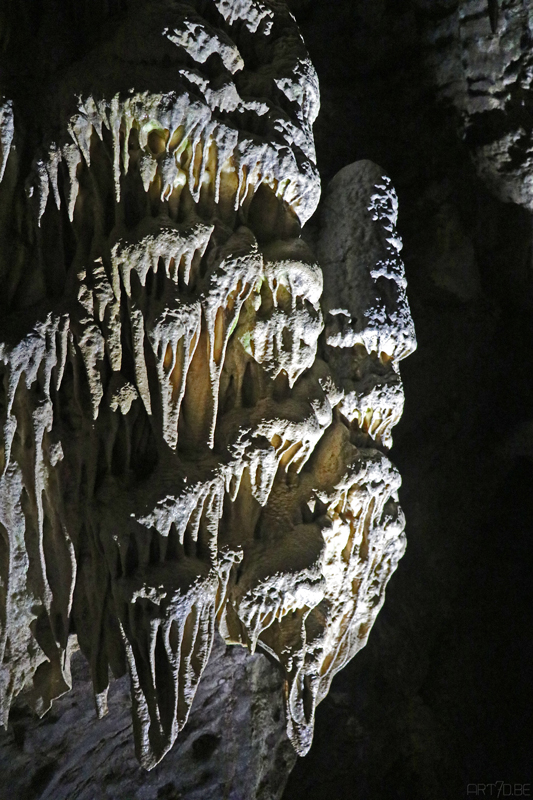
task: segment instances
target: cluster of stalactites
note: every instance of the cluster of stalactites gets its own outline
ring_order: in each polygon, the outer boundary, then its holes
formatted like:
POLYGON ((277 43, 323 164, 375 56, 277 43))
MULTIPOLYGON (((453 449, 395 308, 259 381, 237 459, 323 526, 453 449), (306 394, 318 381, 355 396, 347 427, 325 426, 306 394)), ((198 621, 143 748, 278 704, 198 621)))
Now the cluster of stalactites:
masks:
MULTIPOLYGON (((138 25, 132 32, 126 24, 113 46, 86 57, 82 67, 92 76, 93 91, 85 95, 74 87, 80 80, 79 71, 67 76, 61 101, 67 121, 58 137, 44 140, 44 150, 36 157, 27 191, 35 196, 35 213, 40 221, 51 193, 58 209, 62 200, 57 177, 63 170, 68 176, 64 193, 71 221, 79 191, 79 169, 91 164, 93 139, 110 139, 116 202, 120 202, 122 180, 132 166, 139 170, 145 190, 177 204, 182 188, 186 185, 195 204, 208 187, 215 205, 222 200, 239 210, 263 184, 291 208, 302 224, 311 216, 319 199, 319 185, 312 130, 319 106, 318 81, 293 20, 285 9, 276 8, 278 21, 270 4, 213 2, 221 17, 214 25, 188 5, 151 4, 153 8, 140 9, 138 25), (160 69, 162 85, 172 76, 172 91, 132 90, 109 96, 108 70, 102 71, 102 64, 117 57, 127 63, 131 58, 131 41, 135 41, 144 20, 147 32, 138 43, 140 56, 166 58, 166 69, 160 69), (255 37, 255 59, 266 59, 262 69, 248 69, 239 48, 239 25, 244 24, 255 37), (71 92, 77 95, 76 109, 71 109, 71 92), (212 58, 218 59, 217 73, 213 77, 212 58), (229 27, 224 31, 219 25, 223 20, 229 27)), ((2 165, 8 149, 3 139, 13 130, 7 105, 0 118, 2 165)))
MULTIPOLYGON (((59 138, 43 134, 44 150, 36 157, 25 190, 35 222, 35 246, 44 248, 46 228, 73 233, 75 251, 59 301, 42 303, 31 322, 27 312, 0 347, 0 707, 5 725, 12 698, 25 689, 41 715, 69 686, 73 631, 90 664, 98 713, 105 713, 109 674, 130 673, 136 750, 143 765, 150 769, 164 756, 185 724, 217 627, 227 642, 271 653, 286 676, 287 731, 300 755, 310 748, 316 704, 325 696, 335 673, 364 645, 404 546, 403 517, 398 502, 399 475, 383 453, 404 405, 398 364, 415 346, 396 231, 396 196, 377 166, 363 161, 340 173, 327 191, 316 259, 298 232, 319 201, 311 130, 318 103, 316 79, 293 26, 291 35, 275 47, 279 3, 254 0, 212 0, 228 29, 217 32, 182 5, 166 26, 157 28, 157 40, 196 61, 198 70, 179 62, 179 90, 81 95, 59 138), (262 37, 264 52, 279 55, 256 76, 258 101, 238 91, 237 76, 246 70, 237 39, 240 35, 262 37), (201 71, 215 53, 223 78, 216 86, 201 71), (250 114, 264 134, 251 136, 237 119, 250 114), (283 97, 283 111, 262 98, 265 85, 283 97)), ((0 109, 0 169, 7 175, 16 137, 11 103, 4 101, 0 109)))
MULTIPOLYGON (((236 211, 251 200, 258 189, 264 184, 279 199, 292 208, 303 224, 316 208, 317 176, 310 159, 303 172, 294 151, 287 143, 263 142, 243 136, 239 131, 217 120, 209 106, 185 92, 165 95, 135 94, 122 99, 118 94, 110 101, 97 101, 91 96, 80 102, 78 113, 70 119, 66 141, 50 143, 47 151, 35 160, 32 177, 28 184, 28 193, 35 198, 35 211, 39 224, 51 195, 58 210, 62 204, 59 187, 60 165, 65 165, 68 176, 65 194, 69 217, 72 222, 80 186, 78 178, 80 166, 90 167, 93 137, 103 143, 108 130, 112 145, 115 200, 120 203, 122 178, 133 165, 138 169, 145 190, 177 206, 182 188, 186 185, 195 204, 200 202, 202 190, 209 193, 215 206, 223 202, 236 211), (135 137, 132 145, 132 130, 135 137)), ((0 124, 5 131, 2 152, 6 160, 9 148, 10 120, 7 110, 0 124)), ((255 101, 241 101, 238 106, 241 111, 268 113, 255 101)))
MULTIPOLYGON (((130 669, 137 752, 144 766, 152 767, 168 750, 186 720, 217 626, 227 641, 265 650, 278 659, 287 677, 287 725, 297 751, 304 754, 311 744, 315 705, 324 697, 335 673, 363 646, 382 602, 385 585, 403 551, 403 518, 397 502, 399 475, 376 447, 387 443, 404 401, 396 365, 412 329, 404 312, 405 328, 382 328, 387 342, 397 339, 399 355, 378 358, 359 343, 343 347, 327 329, 317 357, 323 324, 321 310, 322 274, 302 240, 279 241, 260 248, 251 230, 243 226, 209 251, 216 226, 148 220, 129 238, 113 245, 109 261, 100 258, 78 276, 77 302, 70 315, 50 315, 15 347, 1 346, 6 398, 3 425, 4 452, 0 482, 2 520, 8 543, 4 605, 4 717, 12 696, 34 677, 34 705, 42 713, 69 684, 69 630, 73 618, 80 642, 91 662, 98 711, 105 713, 108 663, 120 674, 119 648, 130 669), (117 443, 126 431, 121 458, 133 467, 143 453, 132 444, 140 408, 155 429, 161 463, 135 491, 112 482, 111 502, 92 506, 97 458, 107 463, 112 480, 117 443), (72 458, 76 463, 78 503, 86 502, 87 523, 75 530, 57 495, 72 458), (64 392, 84 417, 90 400, 85 453, 69 451, 64 429, 64 392), (96 637, 83 607, 88 606, 95 618, 115 616, 114 629, 96 637), (77 613, 74 586, 92 575, 100 590, 85 595, 77 613), (41 554, 37 569, 24 543, 29 526, 35 528, 41 554), (78 575, 77 552, 86 538, 97 547, 78 575), (20 444, 23 426, 32 436, 31 465, 20 444), (44 608, 38 625, 48 632, 36 640, 31 631, 38 604, 44 608), (193 461, 192 449, 215 447, 206 463, 193 461), (64 566, 61 576, 49 564, 60 552, 64 566), (170 463, 161 445, 175 453, 176 463, 170 463)), ((366 225, 365 243, 376 233, 376 258, 383 270, 383 238, 393 224, 387 216, 381 229, 375 199, 391 189, 375 167, 364 162, 350 172, 367 202, 359 210, 358 228, 366 225)), ((391 304, 391 287, 402 293, 394 302, 405 310, 404 280, 397 262, 399 279, 380 293, 376 277, 370 276, 366 294, 374 291, 374 306, 391 304)), ((375 314, 369 313, 367 324, 375 329, 375 314)), ((353 269, 340 260, 336 270, 353 269)), ((344 307, 353 300, 344 292, 344 307)))
MULTIPOLYGON (((208 425, 198 432, 199 446, 205 439, 213 447, 226 351, 233 332, 252 362, 262 365, 273 380, 283 372, 290 386, 315 362, 318 337, 323 327, 319 301, 322 289, 322 273, 302 240, 280 242, 261 251, 251 229, 242 226, 231 235, 204 270, 205 251, 213 235, 215 226, 200 223, 177 225, 147 222, 134 244, 120 241, 112 248, 109 275, 100 259, 79 275, 79 325, 83 333, 77 342, 86 368, 95 420, 104 394, 104 378, 107 361, 114 372, 121 372, 124 334, 122 326, 127 325, 134 359, 135 388, 148 413, 152 415, 152 401, 145 355, 146 339, 154 355, 158 380, 157 400, 162 418, 162 437, 173 450, 177 447, 181 405, 184 400, 187 378, 195 356, 198 363, 205 357, 204 373, 195 375, 198 393, 203 399, 208 425), (139 291, 132 290, 132 275, 136 275, 139 291)), ((234 386, 242 386, 248 359, 232 359, 234 386)))

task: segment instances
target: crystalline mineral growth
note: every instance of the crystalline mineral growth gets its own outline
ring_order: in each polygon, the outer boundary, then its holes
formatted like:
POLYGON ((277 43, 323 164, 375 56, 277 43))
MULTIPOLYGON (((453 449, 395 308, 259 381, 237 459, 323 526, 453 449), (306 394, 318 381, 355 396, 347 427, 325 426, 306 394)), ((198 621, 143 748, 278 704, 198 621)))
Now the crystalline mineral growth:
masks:
POLYGON ((0 324, 0 704, 5 725, 12 699, 23 690, 40 715, 71 685, 69 659, 76 640, 90 664, 98 714, 105 714, 109 674, 130 673, 136 750, 142 765, 151 769, 168 751, 186 720, 218 626, 226 642, 269 652, 286 675, 287 730, 300 755, 310 747, 315 707, 327 692, 334 674, 363 646, 404 546, 403 519, 398 504, 399 476, 385 454, 404 403, 397 362, 415 348, 396 227, 396 195, 377 166, 363 161, 341 171, 326 193, 316 256, 299 234, 318 204, 319 186, 311 129, 318 110, 318 83, 292 16, 278 0, 201 0, 185 3, 156 0, 139 4, 115 26, 113 36, 81 58, 50 88, 31 159, 16 102, 5 96, 0 105, 0 272, 3 312, 0 324))

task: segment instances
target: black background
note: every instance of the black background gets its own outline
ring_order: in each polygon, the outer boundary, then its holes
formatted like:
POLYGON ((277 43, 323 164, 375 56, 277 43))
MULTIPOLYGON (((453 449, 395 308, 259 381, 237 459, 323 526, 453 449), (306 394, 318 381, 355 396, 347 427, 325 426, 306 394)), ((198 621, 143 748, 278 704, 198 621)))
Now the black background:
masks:
MULTIPOLYGON (((401 365, 407 403, 391 455, 403 477, 401 500, 407 519, 408 549, 387 589, 387 598, 366 646, 334 681, 331 693, 318 709, 314 744, 308 756, 297 763, 284 794, 285 800, 419 799, 444 800, 467 797, 468 784, 533 783, 532 696, 533 437, 532 410, 533 274, 531 264, 531 216, 523 209, 494 199, 477 178, 451 105, 439 101, 425 64, 423 32, 433 25, 444 3, 425 4, 399 0, 372 3, 314 0, 293 5, 321 82, 322 110, 315 128, 318 162, 325 183, 344 165, 362 157, 376 161, 388 172, 399 194, 399 227, 419 350, 401 365), (454 219, 445 226, 470 251, 479 275, 479 288, 466 300, 433 278, 442 218, 454 219)), ((462 269, 458 240, 453 271, 462 269)))

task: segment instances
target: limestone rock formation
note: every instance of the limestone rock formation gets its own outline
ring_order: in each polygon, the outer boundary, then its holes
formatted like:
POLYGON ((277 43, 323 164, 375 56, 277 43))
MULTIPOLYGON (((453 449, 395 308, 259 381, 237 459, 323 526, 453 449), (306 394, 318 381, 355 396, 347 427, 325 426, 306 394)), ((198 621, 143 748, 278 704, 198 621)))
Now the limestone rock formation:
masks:
POLYGON ((285 732, 283 705, 282 673, 261 654, 251 655, 240 647, 225 647, 219 636, 215 636, 210 657, 195 696, 188 723, 167 756, 149 773, 138 764, 132 745, 131 703, 127 676, 112 682, 109 694, 109 714, 101 720, 96 717, 92 700, 91 681, 87 662, 78 650, 72 657, 73 690, 54 702, 52 711, 38 720, 21 700, 15 700, 8 731, 2 734, 0 742, 0 800, 77 798, 84 800, 166 800, 219 800, 224 796, 260 800, 278 800, 297 756, 285 732))
POLYGON ((109 677, 130 674, 135 745, 141 764, 149 770, 166 754, 186 722, 218 628, 226 642, 265 652, 278 663, 284 677, 287 730, 298 754, 310 749, 316 704, 325 696, 335 673, 364 645, 404 546, 403 517, 398 502, 399 475, 385 454, 404 402, 397 363, 416 347, 396 230, 397 200, 388 178, 371 162, 359 162, 343 170, 329 186, 315 255, 300 233, 319 202, 319 188, 311 129, 318 107, 318 83, 292 16, 278 0, 217 0, 182 3, 156 0, 136 6, 104 41, 51 83, 30 136, 12 98, 4 96, 1 109, 0 268, 4 312, 0 325, 0 470, 0 704, 5 725, 13 698, 23 691, 40 716, 71 686, 70 658, 76 641, 89 662, 98 715, 106 714, 109 677))
MULTIPOLYGON (((480 177, 499 199, 522 205, 531 211, 533 207, 533 149, 530 106, 533 87, 533 11, 527 1, 515 0, 503 3, 499 0, 471 0, 459 3, 447 0, 439 0, 428 10, 432 17, 425 30, 425 62, 428 74, 435 83, 440 101, 452 103, 458 113, 460 131, 470 149, 480 177)), ((422 7, 431 5, 421 1, 422 7)))

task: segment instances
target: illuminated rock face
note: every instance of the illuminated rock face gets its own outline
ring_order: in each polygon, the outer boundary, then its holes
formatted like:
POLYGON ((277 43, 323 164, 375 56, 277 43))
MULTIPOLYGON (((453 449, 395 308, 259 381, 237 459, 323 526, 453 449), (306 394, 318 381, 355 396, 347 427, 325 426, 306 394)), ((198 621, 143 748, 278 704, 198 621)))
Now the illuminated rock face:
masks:
POLYGON ((98 714, 105 714, 109 674, 130 673, 136 750, 141 763, 150 769, 166 754, 185 723, 218 627, 226 642, 266 651, 278 661, 286 679, 286 726, 298 754, 310 749, 316 704, 325 696, 335 673, 364 645, 383 599, 386 583, 404 550, 403 519, 397 500, 400 478, 384 453, 404 403, 397 363, 415 348, 396 227, 396 197, 388 179, 369 161, 344 168, 327 189, 316 255, 300 236, 301 227, 315 210, 320 195, 311 130, 318 108, 317 80, 291 15, 280 2, 216 0, 189 4, 150 2, 115 31, 114 38, 78 63, 51 92, 41 138, 28 175, 19 156, 25 144, 15 105, 4 97, 1 113, 2 292, 7 311, 1 322, 0 579, 0 701, 5 725, 12 698, 24 689, 40 715, 71 685, 69 659, 76 638, 90 664, 98 714))

